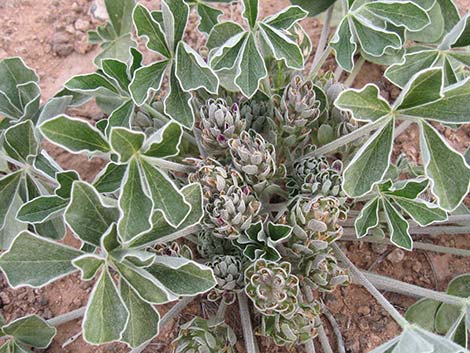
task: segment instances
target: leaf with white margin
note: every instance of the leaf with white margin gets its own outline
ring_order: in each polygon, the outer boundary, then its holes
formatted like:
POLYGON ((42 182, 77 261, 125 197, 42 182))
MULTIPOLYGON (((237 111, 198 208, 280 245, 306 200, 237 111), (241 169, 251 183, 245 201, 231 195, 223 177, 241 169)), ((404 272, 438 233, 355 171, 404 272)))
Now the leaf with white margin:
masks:
POLYGON ((242 49, 244 45, 247 34, 244 32, 240 32, 231 37, 213 52, 210 57, 210 64, 212 68, 218 72, 223 69, 228 68, 234 68, 238 61, 241 55, 242 49))
POLYGON ((86 74, 74 76, 68 81, 64 85, 64 87, 71 91, 80 93, 95 97, 104 97, 117 96, 119 93, 113 83, 106 77, 98 73, 89 73, 91 74, 86 74))
POLYGON ((25 230, 17 236, 13 242, 9 250, 0 256, 0 266, 4 272, 10 285, 14 288, 22 286, 40 287, 65 276, 77 270, 72 264, 72 260, 82 255, 81 251, 37 236, 25 230))
POLYGON ((11 245, 14 239, 22 232, 28 230, 28 224, 21 222, 16 219, 16 215, 23 202, 20 196, 17 194, 14 199, 12 204, 9 210, 6 215, 5 222, 3 227, 0 231, 0 250, 7 250, 11 245))
POLYGON ((163 27, 166 38, 166 41, 170 51, 174 51, 179 41, 183 39, 184 34, 188 20, 189 14, 189 7, 187 3, 183 1, 179 0, 162 0, 161 4, 161 8, 163 17, 163 27))
POLYGON ((444 38, 438 48, 442 50, 447 50, 451 48, 456 48, 465 47, 470 45, 470 15, 466 14, 452 29, 444 38))
POLYGON ((142 147, 145 140, 145 134, 141 132, 137 131, 132 131, 128 129, 119 127, 115 127, 111 129, 110 138, 110 143, 113 150, 118 154, 119 158, 118 162, 123 163, 127 162, 134 156, 139 152, 142 147))
POLYGON ((140 106, 144 104, 148 99, 151 91, 156 91, 160 89, 164 76, 169 64, 169 60, 164 60, 155 62, 146 66, 141 67, 135 71, 134 76, 130 85, 129 86, 129 90, 131 94, 132 98, 136 105, 140 106))
POLYGON ((154 264, 146 269, 147 271, 157 279, 169 290, 176 295, 187 296, 195 295, 207 292, 215 286, 216 281, 212 271, 210 268, 199 264, 191 260, 179 257, 157 256, 154 264))
POLYGON ((62 115, 46 121, 39 126, 40 130, 44 136, 52 142, 64 148, 73 153, 78 153, 86 151, 91 152, 108 152, 110 149, 108 143, 100 131, 83 120, 69 117, 65 115, 62 115))
POLYGON ((248 23, 252 29, 254 28, 257 21, 258 13, 258 0, 243 0, 243 7, 244 11, 243 12, 243 16, 248 22, 248 23))
POLYGON ((0 229, 2 229, 5 223, 5 219, 8 212, 14 200, 18 190, 21 181, 23 176, 23 172, 21 169, 13 173, 7 175, 0 179, 0 229))
POLYGON ((293 5, 295 6, 290 6, 275 14, 266 18, 263 22, 268 25, 279 30, 287 30, 291 28, 294 24, 301 20, 305 18, 309 14, 304 9, 299 6, 293 5))
POLYGON ((33 123, 30 119, 23 122, 12 126, 4 131, 4 148, 6 153, 11 157, 18 161, 23 162, 30 163, 31 157, 35 157, 39 151, 39 142, 35 135, 35 131, 33 123))
POLYGON ((259 23, 260 31, 263 37, 274 54, 274 55, 277 60, 283 60, 287 67, 292 69, 296 69, 301 70, 304 66, 304 58, 300 49, 298 45, 283 33, 279 30, 268 25, 264 23, 259 23))
POLYGON ((416 302, 407 309, 405 318, 411 323, 417 324, 424 329, 432 332, 435 328, 435 318, 437 310, 441 304, 441 302, 434 300, 426 298, 422 298, 416 302))
POLYGON ((163 243, 170 237, 175 240, 174 234, 177 232, 182 232, 195 225, 200 223, 204 214, 203 206, 202 191, 200 184, 195 183, 184 186, 180 191, 191 205, 191 211, 183 223, 176 229, 168 224, 162 212, 158 212, 154 213, 152 220, 153 225, 151 230, 136 239, 129 244, 129 247, 134 248, 139 248, 149 246, 156 243, 163 243))
POLYGON ((77 172, 73 170, 67 170, 69 171, 65 171, 56 173, 56 179, 59 184, 59 185, 54 191, 56 195, 65 199, 66 199, 70 198, 73 182, 77 180, 81 180, 77 172))
POLYGON ((382 180, 386 173, 390 164, 390 159, 392 151, 395 119, 388 117, 384 117, 384 124, 360 149, 344 171, 343 176, 343 189, 348 196, 353 197, 360 197, 371 191, 374 185, 382 180))
POLYGON ((355 120, 373 122, 391 113, 391 108, 387 101, 380 96, 379 88, 374 84, 368 84, 359 90, 353 89, 349 89, 342 92, 340 94, 335 101, 334 104, 337 108, 351 112, 355 120))
POLYGON ((237 34, 245 31, 238 23, 231 21, 224 21, 214 26, 211 31, 207 40, 206 46, 211 52, 214 48, 218 48, 222 46, 231 38, 237 34))
POLYGON ((120 294, 129 313, 129 318, 125 330, 122 334, 121 341, 125 342, 132 348, 136 348, 153 339, 159 332, 159 322, 160 318, 159 313, 155 310, 153 306, 141 300, 135 290, 124 281, 120 281, 120 294))
POLYGON ((187 128, 191 130, 194 124, 194 111, 191 102, 192 97, 190 93, 183 90, 176 76, 173 68, 172 68, 169 79, 170 83, 170 90, 169 94, 165 97, 164 102, 164 112, 174 120, 182 125, 187 128))
POLYGON ((433 66, 437 61, 439 57, 439 53, 434 50, 422 50, 424 51, 413 52, 405 55, 402 63, 395 64, 387 68, 384 74, 386 78, 396 85, 402 88, 408 83, 415 74, 423 70, 433 66))
POLYGON ((101 68, 106 76, 114 81, 117 85, 123 92, 127 92, 130 81, 127 70, 127 64, 124 62, 116 59, 108 58, 103 60, 102 59, 101 68))
POLYGON ((374 198, 365 205, 362 208, 359 215, 356 219, 354 224, 357 238, 361 238, 367 235, 369 230, 377 226, 379 221, 379 217, 378 213, 379 209, 379 198, 374 198))
POLYGON ((238 62, 237 69, 237 74, 235 78, 235 84, 239 87, 241 91, 247 98, 251 98, 257 91, 261 80, 268 75, 264 60, 257 47, 255 41, 253 33, 249 33, 243 45, 241 56, 238 62))
POLYGON ((336 54, 336 60, 341 67, 346 71, 349 72, 353 69, 354 65, 354 53, 356 52, 357 46, 350 28, 348 17, 342 18, 342 20, 330 44, 336 54))
POLYGON ((85 254, 73 260, 72 263, 76 268, 80 270, 81 274, 81 278, 86 281, 90 280, 94 278, 100 268, 105 264, 105 260, 97 255, 89 254, 85 254))
POLYGON ((443 37, 444 33, 445 20, 443 11, 441 11, 441 7, 438 1, 434 1, 434 5, 427 11, 430 21, 429 25, 428 25, 421 30, 416 32, 406 32, 407 39, 417 42, 426 43, 436 43, 443 37))
POLYGON ((170 122, 148 137, 143 149, 146 151, 142 154, 149 157, 161 158, 165 158, 175 156, 179 154, 180 150, 179 149, 183 134, 183 131, 180 125, 174 122, 170 122))
POLYGON ((51 343, 57 331, 54 327, 50 325, 43 319, 36 315, 29 315, 15 320, 2 327, 2 333, 14 337, 14 339, 24 344, 38 348, 47 348, 51 343))
POLYGON ((52 195, 46 196, 40 196, 22 205, 17 214, 16 217, 19 220, 26 223, 41 223, 46 221, 61 213, 65 208, 69 202, 68 200, 58 196, 52 195))
POLYGON ((137 35, 146 38, 146 44, 147 48, 160 54, 167 58, 171 57, 170 51, 167 45, 165 36, 159 23, 155 21, 150 12, 146 7, 141 4, 139 4, 134 8, 133 17, 134 24, 137 30, 137 35))
POLYGON ((121 215, 118 224, 118 230, 120 238, 125 242, 130 241, 143 232, 148 231, 151 227, 151 218, 153 207, 152 199, 148 196, 144 187, 144 180, 137 160, 134 158, 130 160, 123 182, 122 190, 119 199, 119 207, 121 211, 121 215))
POLYGON ((413 240, 409 232, 409 225, 407 221, 403 217, 392 205, 387 199, 382 199, 384 212, 386 217, 387 223, 391 232, 390 237, 391 242, 401 248, 408 250, 412 250, 413 246, 413 240))
POLYGON ((223 15, 222 11, 207 5, 201 2, 197 3, 197 12, 199 16, 199 24, 198 28, 201 32, 209 34, 214 26, 218 24, 218 20, 221 15, 223 15))
POLYGON ((112 222, 118 219, 119 212, 116 208, 104 206, 100 196, 92 186, 82 181, 74 181, 72 188, 71 200, 65 212, 65 220, 75 235, 85 242, 96 246, 100 246, 100 238, 107 231, 112 222))
POLYGON ((427 226, 435 222, 445 221, 448 218, 447 213, 436 205, 428 202, 424 200, 411 200, 406 198, 394 197, 393 200, 417 223, 422 227, 427 226))
POLYGON ((163 304, 177 299, 177 297, 167 291, 162 283, 155 278, 148 272, 148 268, 140 268, 127 261, 121 262, 113 262, 113 266, 115 266, 122 279, 135 290, 141 299, 152 304, 163 304))
POLYGON ((129 99, 126 101, 119 107, 111 113, 107 120, 105 132, 106 135, 109 136, 112 127, 119 127, 130 128, 131 120, 134 115, 135 111, 135 107, 133 101, 129 99))
POLYGON ((394 197, 398 197, 410 199, 415 199, 425 191, 429 184, 429 179, 417 179, 408 179, 404 181, 399 181, 394 183, 393 187, 386 191, 382 191, 383 194, 388 195, 394 197))
MULTIPOLYGON (((172 226, 177 227, 181 225, 189 214, 191 210, 191 204, 185 200, 184 196, 178 189, 176 185, 172 182, 170 178, 158 169, 151 165, 149 160, 142 159, 140 163, 147 182, 147 185, 151 195, 154 205, 154 211, 159 210, 163 211, 165 218, 172 226)), ((150 223, 149 226, 146 230, 150 229, 150 223)))
POLYGON ((119 189, 122 183, 123 178, 127 168, 127 164, 120 164, 112 162, 109 162, 106 166, 96 177, 93 183, 93 187, 100 193, 108 193, 113 192, 119 189))
POLYGON ((135 5, 135 0, 105 0, 105 4, 109 19, 112 25, 114 30, 118 36, 132 31, 132 19, 131 17, 132 11, 135 5))
POLYGON ((123 332, 127 324, 129 314, 125 305, 119 294, 111 276, 105 266, 100 277, 95 285, 90 297, 84 317, 82 325, 83 331, 83 337, 86 342, 97 345, 120 340, 123 332))
POLYGON ((183 90, 187 91, 191 91, 204 88, 210 93, 217 93, 219 85, 219 80, 217 76, 197 52, 188 45, 182 41, 177 44, 175 63, 175 73, 183 90))
POLYGON ((449 146, 436 130, 426 122, 422 122, 420 126, 420 141, 426 175, 432 180, 431 190, 438 199, 438 205, 447 211, 451 211, 458 207, 468 193, 470 185, 470 169, 467 165, 462 155, 449 146))

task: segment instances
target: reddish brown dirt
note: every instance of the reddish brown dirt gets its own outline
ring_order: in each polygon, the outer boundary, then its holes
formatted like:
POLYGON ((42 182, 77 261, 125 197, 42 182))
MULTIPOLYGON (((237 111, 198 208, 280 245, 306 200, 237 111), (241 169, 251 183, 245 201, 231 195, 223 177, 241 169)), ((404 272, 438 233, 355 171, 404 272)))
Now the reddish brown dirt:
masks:
MULTIPOLYGON (((90 10, 95 5, 93 0, 0 0, 0 58, 11 56, 22 56, 26 63, 38 71, 44 101, 54 95, 71 75, 93 71, 94 67, 92 61, 99 49, 86 44, 86 29, 94 27, 100 22, 92 16, 90 10)), ((366 244, 346 243, 346 250, 352 261, 361 268, 368 269, 411 283, 443 291, 450 279, 457 275, 470 271, 470 259, 417 251, 410 254, 398 249, 374 247, 366 244)), ((352 285, 325 296, 325 301, 339 324, 349 353, 364 353, 399 333, 399 328, 365 290, 358 286, 352 285)), ((47 319, 85 305, 93 283, 79 281, 78 275, 71 275, 40 290, 25 288, 14 290, 7 287, 4 277, 0 274, 0 311, 9 320, 28 314, 38 314, 47 319)), ((119 353, 129 351, 123 345, 111 344, 97 348, 88 345, 80 338, 65 348, 60 347, 66 340, 80 331, 80 320, 59 327, 59 332, 52 345, 45 351, 51 353, 119 353)), ((159 337, 151 344, 146 352, 171 352, 171 342, 174 338, 178 321, 184 322, 196 315, 213 309, 208 301, 200 300, 190 305, 175 323, 164 328, 159 337)), ((103 165, 102 161, 69 154, 48 144, 48 150, 64 168, 77 169, 84 180, 91 180, 103 165)), ((361 87, 368 82, 376 82, 386 98, 393 100, 399 92, 382 77, 383 71, 379 66, 367 64, 355 82, 355 87, 361 87)), ((416 161, 420 158, 415 129, 410 129, 397 139, 398 150, 403 151, 416 161)), ((423 236, 421 240, 443 245, 464 248, 470 248, 467 236, 455 236, 429 237, 423 236)), ((464 128, 456 132, 445 128, 444 134, 461 152, 470 145, 469 130, 464 128)), ((288 0, 276 1, 261 0, 263 15, 273 13, 287 5, 288 0)), ((386 294, 389 300, 402 312, 413 303, 412 299, 394 294, 386 294)), ((304 348, 279 348, 260 338, 261 352, 301 352, 304 348)), ((304 24, 314 43, 318 40, 320 28, 318 20, 307 19, 304 24)), ((227 318, 241 339, 241 332, 237 308, 229 308, 227 318)), ((91 105, 72 114, 94 120, 100 117, 99 112, 91 105)), ((201 37, 193 30, 186 34, 196 46, 201 43, 201 37)), ((461 0, 460 4, 463 11, 470 11, 470 0, 461 0)), ((158 1, 144 0, 146 5, 154 8, 158 7, 158 1)), ((72 236, 68 236, 65 242, 71 245, 79 245, 72 236)), ((236 348, 237 352, 245 352, 240 338, 236 348)), ((328 332, 334 345, 334 339, 328 326, 328 332)), ((163 313, 170 305, 159 308, 163 313)), ((194 29, 194 22, 189 28, 194 29)), ((318 345, 317 352, 322 352, 318 345)))

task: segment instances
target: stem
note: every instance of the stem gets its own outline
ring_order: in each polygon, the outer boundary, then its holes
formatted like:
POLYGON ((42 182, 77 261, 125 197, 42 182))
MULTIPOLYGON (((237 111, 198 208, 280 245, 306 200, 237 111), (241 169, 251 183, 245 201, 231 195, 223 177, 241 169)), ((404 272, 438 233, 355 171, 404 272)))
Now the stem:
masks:
MULTIPOLYGON (((413 242, 413 249, 437 252, 438 253, 449 254, 459 256, 465 256, 470 257, 470 250, 465 249, 461 249, 436 245, 431 243, 417 242, 413 242)), ((358 239, 357 237, 351 236, 343 236, 340 240, 349 241, 362 241, 370 243, 390 245, 394 245, 390 241, 383 239, 377 239, 369 237, 362 238, 358 239)))
POLYGON ((354 82, 355 78, 356 78, 365 62, 365 59, 361 56, 358 60, 353 69, 348 77, 344 82, 344 86, 348 88, 349 87, 351 87, 354 82))
POLYGON ((339 80, 341 76, 344 71, 341 67, 341 66, 338 65, 334 73, 334 81, 339 81, 339 80))
POLYGON ((316 353, 315 347, 313 342, 313 338, 312 340, 310 340, 306 343, 304 344, 306 353, 316 353))
POLYGON ((356 281, 367 289, 367 290, 377 301, 388 313, 402 328, 406 327, 409 324, 406 320, 395 308, 377 289, 368 279, 349 259, 338 246, 337 244, 332 244, 333 249, 336 254, 340 260, 348 266, 356 281))
POLYGON ((324 304, 322 308, 323 313, 328 320, 333 329, 333 331, 337 339, 338 353, 346 353, 346 352, 342 336, 341 331, 337 322, 332 314, 324 304))
POLYGON ((152 162, 159 167, 163 169, 172 171, 176 172, 189 173, 193 172, 195 170, 194 167, 174 162, 159 158, 151 158, 152 162))
POLYGON ((75 320, 82 317, 86 311, 86 307, 82 307, 82 308, 77 309, 67 313, 59 315, 51 319, 47 320, 47 323, 52 326, 59 326, 68 322, 71 321, 75 320))
POLYGON ((395 130, 394 138, 398 137, 401 134, 411 125, 412 125, 413 121, 407 120, 406 120, 402 122, 395 130))
MULTIPOLYGON (((453 235, 466 234, 470 233, 470 226, 433 226, 427 227, 411 226, 409 229, 409 233, 413 235, 453 235)), ((355 228, 344 227, 344 235, 349 236, 356 236, 355 228)))
POLYGON ((413 297, 423 297, 446 303, 452 305, 460 306, 468 304, 468 299, 458 297, 444 293, 421 287, 411 284, 373 273, 362 271, 363 276, 367 278, 373 285, 380 289, 413 297))
MULTIPOLYGON (((166 236, 160 238, 156 241, 151 244, 159 244, 173 241, 178 239, 179 238, 187 236, 187 235, 195 233, 201 230, 203 228, 198 224, 194 224, 196 225, 191 226, 175 232, 166 236)), ((149 243, 144 245, 140 247, 149 247, 149 243)))
MULTIPOLYGON (((189 297, 184 297, 170 309, 161 319, 159 323, 159 327, 163 327, 165 326, 173 319, 184 309, 196 298, 196 296, 193 296, 189 297)), ((129 353, 141 353, 150 343, 151 342, 146 342, 140 346, 130 351, 129 353)))
POLYGON ((313 65, 312 66, 308 76, 308 79, 312 79, 315 78, 316 75, 326 60, 333 50, 331 46, 328 45, 328 46, 324 51, 321 56, 318 60, 318 62, 313 65))
POLYGON ((323 26, 322 30, 315 54, 312 63, 312 67, 309 75, 312 75, 313 68, 315 67, 318 61, 321 57, 323 53, 329 36, 330 30, 330 26, 333 12, 334 8, 334 4, 330 6, 326 13, 325 22, 323 26))
POLYGON ((199 130, 195 127, 193 129, 193 133, 195 137, 196 144, 198 148, 200 155, 202 158, 206 158, 208 155, 205 149, 202 144, 201 139, 201 134, 199 130))
POLYGON ((227 306, 227 304, 226 300, 222 299, 220 303, 215 317, 216 319, 216 321, 223 321, 224 319, 227 306))
MULTIPOLYGON (((310 304, 311 303, 314 301, 314 298, 311 290, 308 286, 303 288, 302 293, 304 294, 306 302, 310 304)), ((313 340, 313 338, 312 338, 304 345, 306 350, 306 353, 315 353, 315 348, 313 340)))
POLYGON ((238 292, 237 296, 239 304, 240 317, 242 325, 243 332, 245 343, 246 353, 257 353, 259 352, 253 333, 253 331, 248 303, 246 295, 244 292, 238 292))
POLYGON ((321 345, 323 349, 324 353, 333 353, 333 351, 330 344, 322 323, 320 319, 318 318, 316 319, 318 326, 318 335, 321 345))
POLYGON ((321 147, 310 153, 304 155, 301 159, 306 158, 319 156, 327 154, 333 152, 339 148, 367 135, 371 132, 381 127, 387 121, 383 119, 380 119, 372 123, 369 123, 356 130, 333 141, 321 147))
MULTIPOLYGON (((164 122, 167 123, 171 121, 169 118, 154 108, 149 104, 143 104, 142 109, 159 120, 164 122)), ((191 143, 195 145, 197 145, 197 143, 195 137, 190 134, 185 130, 183 128, 183 137, 184 137, 191 143)))

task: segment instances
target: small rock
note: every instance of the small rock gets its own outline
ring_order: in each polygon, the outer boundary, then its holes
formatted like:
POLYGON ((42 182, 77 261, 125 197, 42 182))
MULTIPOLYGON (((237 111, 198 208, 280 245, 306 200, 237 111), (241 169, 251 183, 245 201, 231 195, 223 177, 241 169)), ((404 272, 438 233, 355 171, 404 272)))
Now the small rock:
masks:
POLYGON ((387 258, 388 260, 393 263, 400 263, 404 258, 405 254, 403 250, 398 248, 394 250, 387 256, 387 258))
POLYGON ((386 244, 372 243, 371 248, 373 252, 378 254, 382 254, 386 252, 388 248, 388 245, 386 244))
POLYGON ((81 54, 85 54, 91 50, 92 46, 88 41, 88 40, 87 36, 83 33, 79 32, 80 33, 77 37, 75 42, 74 43, 74 49, 77 53, 81 54))
POLYGON ((421 272, 423 266, 422 266, 421 262, 417 261, 415 262, 414 262, 412 267, 413 271, 417 272, 417 273, 421 272))
POLYGON ((65 31, 68 33, 72 34, 72 35, 76 33, 76 31, 74 27, 75 26, 69 25, 68 24, 65 28, 65 31))
POLYGON ((57 55, 63 57, 70 55, 73 51, 74 47, 71 41, 71 35, 66 32, 57 32, 53 35, 52 39, 51 44, 53 52, 57 55))
POLYGON ((74 12, 79 13, 81 12, 81 8, 77 2, 74 2, 71 7, 71 8, 74 12))
POLYGON ((104 0, 95 0, 91 6, 90 11, 93 17, 98 20, 103 21, 105 21, 109 19, 105 5, 104 0))
POLYGON ((75 23, 74 25, 75 29, 79 31, 86 32, 90 27, 90 22, 87 20, 82 19, 78 19, 75 23))
POLYGON ((371 311, 370 308, 371 307, 366 306, 362 306, 358 308, 357 312, 362 315, 364 316, 369 315, 371 311))

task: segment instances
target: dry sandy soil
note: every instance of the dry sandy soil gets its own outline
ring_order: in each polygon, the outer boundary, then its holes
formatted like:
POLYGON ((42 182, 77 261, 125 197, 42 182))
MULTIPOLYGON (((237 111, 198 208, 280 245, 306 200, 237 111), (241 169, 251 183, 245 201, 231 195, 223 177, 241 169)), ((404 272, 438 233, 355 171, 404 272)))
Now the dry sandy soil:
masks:
MULTIPOLYGON (((37 70, 40 77, 44 101, 50 98, 71 75, 94 71, 92 60, 100 49, 87 44, 85 31, 100 23, 100 7, 92 0, 0 0, 0 58, 11 56, 22 56, 28 65, 37 70)), ((407 282, 442 291, 454 276, 470 271, 470 259, 417 251, 410 254, 398 249, 354 243, 346 246, 349 257, 361 268, 373 270, 407 282)), ((325 296, 325 301, 339 323, 348 352, 355 353, 366 352, 398 333, 398 327, 365 290, 355 284, 325 296)), ((24 289, 12 290, 7 287, 4 277, 0 273, 0 310, 7 320, 33 313, 49 318, 84 306, 93 283, 81 282, 77 275, 73 275, 52 284, 41 290, 24 289)), ((64 348, 60 348, 66 340, 80 331, 80 320, 59 327, 58 334, 50 348, 45 352, 56 353, 128 352, 124 345, 112 344, 97 348, 85 344, 81 338, 64 348)), ((102 162, 71 155, 50 145, 45 146, 64 168, 77 169, 84 180, 91 180, 100 170, 102 162)), ((178 321, 185 321, 208 308, 209 303, 203 300, 194 303, 149 346, 148 352, 170 352, 178 321)), ((386 97, 395 98, 397 91, 382 77, 383 69, 374 65, 366 65, 354 85, 360 87, 367 82, 376 82, 386 97)), ((398 148, 415 159, 420 158, 416 144, 416 131, 411 130, 398 137, 398 148)), ((465 236, 443 236, 439 238, 423 236, 422 240, 453 247, 470 248, 470 244, 465 236)), ((468 129, 454 133, 449 130, 443 132, 458 149, 462 150, 469 145, 468 129)), ((227 312, 227 317, 240 338, 236 352, 244 352, 236 307, 227 312)), ((403 296, 387 293, 387 298, 403 313, 413 300, 403 296)), ((263 14, 270 14, 287 5, 287 0, 273 1, 261 0, 263 14)), ((100 118, 99 111, 90 106, 71 113, 93 120, 100 118)), ((305 25, 315 44, 320 30, 318 20, 305 20, 305 25)), ((286 352, 286 349, 273 347, 267 341, 260 339, 261 352, 286 352)), ((463 11, 470 10, 470 0, 464 0, 459 2, 463 11)), ((202 39, 194 32, 188 32, 188 37, 197 43, 202 39)), ((158 1, 143 0, 148 7, 158 7, 158 1)), ((71 236, 65 241, 72 245, 77 243, 71 236)), ((293 348, 291 352, 301 352, 303 348, 293 348)), ((333 346, 335 338, 330 334, 333 346)), ((318 345, 317 352, 322 352, 318 345)))

